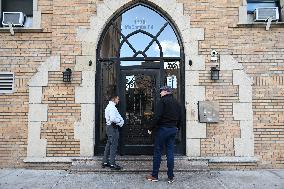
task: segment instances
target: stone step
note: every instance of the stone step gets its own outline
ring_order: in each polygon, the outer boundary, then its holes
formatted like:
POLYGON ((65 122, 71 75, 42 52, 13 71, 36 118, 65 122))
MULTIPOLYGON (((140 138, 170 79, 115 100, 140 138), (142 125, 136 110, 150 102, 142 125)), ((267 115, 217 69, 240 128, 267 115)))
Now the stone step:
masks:
MULTIPOLYGON (((117 164, 121 165, 124 169, 119 172, 150 172, 152 169, 152 156, 118 156, 116 159, 117 164)), ((76 172, 114 172, 108 168, 101 168, 102 157, 94 157, 92 158, 77 158, 72 160, 71 171, 76 172)), ((177 172, 203 171, 208 171, 208 160, 204 159, 205 160, 192 160, 185 156, 175 156, 175 166, 174 171, 177 172)), ((161 168, 160 166, 160 171, 164 172, 167 171, 166 157, 162 157, 161 168)))

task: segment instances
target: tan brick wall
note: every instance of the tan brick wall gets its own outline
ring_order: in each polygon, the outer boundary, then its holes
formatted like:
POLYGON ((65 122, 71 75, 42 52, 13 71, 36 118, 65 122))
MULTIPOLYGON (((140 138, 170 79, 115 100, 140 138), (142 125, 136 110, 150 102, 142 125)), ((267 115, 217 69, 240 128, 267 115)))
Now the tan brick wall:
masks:
POLYGON ((78 72, 72 72, 72 82, 66 84, 62 82, 62 72, 49 72, 49 82, 48 86, 43 88, 43 96, 42 103, 48 104, 48 122, 43 124, 41 131, 41 138, 47 139, 47 156, 80 156, 80 145, 79 141, 74 139, 74 123, 80 118, 81 106, 75 103, 75 86, 79 85, 81 81, 81 74, 78 72))
POLYGON ((233 119, 233 103, 238 102, 238 86, 232 85, 232 71, 224 71, 220 73, 220 80, 217 82, 210 80, 210 73, 207 71, 200 73, 200 84, 206 86, 206 100, 212 101, 216 101, 219 103, 219 107, 220 119, 219 123, 209 124, 207 126, 207 138, 201 140, 201 156, 234 156, 234 138, 240 138, 240 129, 239 122, 233 119))
POLYGON ((0 33, 0 44, 1 47, 0 52, 0 71, 15 72, 15 80, 14 93, 5 95, 3 94, 0 95, 0 166, 17 166, 22 164, 22 160, 26 157, 27 133, 28 109, 29 100, 27 83, 35 72, 38 65, 51 55, 51 37, 50 33, 21 33, 11 36, 7 33, 0 33))
MULTIPOLYGON (((284 74, 283 68, 284 62, 284 26, 278 27, 272 26, 270 31, 265 31, 265 24, 261 27, 254 27, 248 26, 243 28, 237 26, 238 20, 238 9, 242 1, 219 1, 204 0, 200 1, 182 1, 185 5, 185 11, 191 14, 191 25, 194 27, 205 27, 205 40, 199 43, 199 53, 209 55, 212 48, 223 54, 232 54, 238 62, 243 64, 247 73, 254 79, 253 92, 254 127, 255 147, 255 155, 260 158, 259 166, 264 167, 283 167, 284 157, 284 108, 283 104, 284 100, 283 90, 284 74)), ((206 88, 206 94, 207 100, 217 100, 220 104, 220 124, 209 124, 207 127, 207 139, 203 139, 201 148, 203 155, 215 156, 221 152, 221 155, 233 155, 232 142, 232 138, 236 137, 240 134, 238 130, 238 123, 232 119, 232 102, 237 100, 235 93, 238 89, 233 90, 231 84, 231 76, 227 76, 221 73, 221 78, 216 85, 223 85, 223 89, 219 91, 217 86, 209 82, 209 72, 206 73, 202 77, 202 81, 206 88), (223 145, 225 153, 221 150, 223 145), (223 94, 226 90, 226 95, 223 94), (222 104, 225 104, 224 108, 222 104)), ((211 64, 208 56, 206 64, 208 71, 211 64)))
POLYGON ((261 158, 261 166, 270 167, 271 165, 274 167, 283 167, 284 155, 284 124, 283 120, 284 114, 284 108, 283 104, 284 100, 283 91, 284 88, 283 83, 284 71, 283 73, 284 52, 283 43, 284 41, 283 28, 272 28, 272 30, 268 32, 263 29, 264 28, 241 29, 241 33, 237 31, 239 38, 240 44, 243 48, 238 48, 232 47, 241 63, 245 66, 248 73, 254 78, 253 95, 254 124, 255 142, 255 154, 261 158))
POLYGON ((52 25, 52 49, 55 54, 61 54, 61 67, 69 67, 74 68, 75 58, 77 55, 81 55, 81 42, 76 40, 76 36, 78 27, 90 27, 90 16, 95 14, 96 3, 92 0, 75 0, 71 1, 53 1, 53 19, 54 21, 52 25))
MULTIPOLYGON (((210 51, 215 48, 220 54, 230 54, 240 63, 244 65, 246 73, 254 79, 253 94, 254 127, 255 147, 255 155, 260 158, 259 167, 283 167, 284 159, 284 69, 284 27, 272 25, 270 32, 263 27, 238 27, 238 9, 243 0, 207 0, 197 1, 177 0, 184 4, 184 12, 190 15, 190 26, 198 28, 205 28, 205 40, 199 42, 199 54, 206 56, 206 71, 200 73, 200 84, 206 87, 206 100, 218 101, 220 106, 220 123, 207 125, 207 138, 201 140, 201 156, 234 156, 234 138, 240 138, 240 122, 233 119, 233 103, 238 102, 238 86, 232 85, 232 71, 222 71, 220 80, 216 82, 211 82, 209 70, 212 65, 210 61, 210 51)), ((41 137, 47 139, 47 156, 80 156, 80 142, 74 139, 74 122, 80 118, 81 106, 74 101, 75 87, 80 85, 81 77, 81 72, 73 72, 73 79, 71 84, 63 84, 61 73, 68 66, 73 70, 76 57, 81 55, 81 42, 75 40, 78 27, 90 27, 90 16, 96 13, 96 0, 72 0, 68 1, 50 0, 38 0, 39 9, 42 13, 42 24, 43 32, 35 33, 16 33, 14 37, 7 33, 0 33, 0 71, 8 71, 15 72, 16 80, 15 93, 7 95, 0 94, 0 166, 23 166, 22 160, 26 155, 28 102, 28 81, 36 72, 37 67, 52 54, 61 56, 61 72, 49 72, 49 82, 47 87, 43 87, 43 103, 48 104, 48 122, 42 124, 41 137)))

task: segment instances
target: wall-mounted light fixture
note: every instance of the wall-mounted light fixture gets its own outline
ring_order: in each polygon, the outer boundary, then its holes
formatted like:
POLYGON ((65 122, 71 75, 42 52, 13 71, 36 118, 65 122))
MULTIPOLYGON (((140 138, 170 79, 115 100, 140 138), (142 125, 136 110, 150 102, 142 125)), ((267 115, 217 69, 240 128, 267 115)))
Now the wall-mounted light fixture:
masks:
POLYGON ((63 81, 66 82, 71 82, 71 78, 72 72, 70 68, 67 68, 63 73, 62 71, 63 75, 63 81))
POLYGON ((189 66, 192 66, 192 60, 189 60, 189 66))
POLYGON ((219 74, 220 68, 219 70, 218 65, 214 66, 216 67, 211 67, 211 79, 214 80, 219 80, 219 74))

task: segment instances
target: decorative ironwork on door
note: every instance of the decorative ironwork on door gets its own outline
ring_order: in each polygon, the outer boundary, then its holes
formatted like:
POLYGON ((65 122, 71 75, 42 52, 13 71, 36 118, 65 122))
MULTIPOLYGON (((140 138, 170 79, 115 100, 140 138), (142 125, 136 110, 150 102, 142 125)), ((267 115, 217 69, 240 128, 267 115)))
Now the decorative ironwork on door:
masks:
POLYGON ((100 80, 101 78, 100 84, 101 82, 100 87, 101 95, 99 96, 100 98, 101 105, 99 109, 100 115, 99 113, 100 127, 99 134, 101 143, 102 142, 106 142, 106 130, 105 123, 106 125, 105 116, 104 110, 108 103, 112 95, 114 95, 116 92, 117 85, 116 68, 114 63, 112 62, 102 62, 101 65, 100 80))
POLYGON ((125 119, 125 125, 121 131, 121 147, 127 149, 131 146, 142 154, 150 154, 145 151, 152 151, 144 146, 151 146, 152 142, 151 137, 147 134, 147 130, 155 113, 155 106, 159 97, 159 92, 158 88, 163 85, 169 85, 174 88, 174 95, 183 105, 184 101, 184 93, 180 92, 184 85, 184 79, 181 73, 184 71, 183 56, 183 50, 181 40, 175 28, 168 18, 149 4, 142 2, 132 4, 124 10, 115 15, 107 25, 99 41, 99 45, 97 49, 96 97, 96 146, 98 151, 102 152, 106 139, 104 111, 109 99, 112 94, 118 94, 121 99, 121 103, 117 106, 122 115, 125 119))
POLYGON ((125 97, 126 101, 125 114, 125 126, 124 130, 126 131, 124 135, 124 143, 128 145, 142 144, 147 145, 153 144, 151 138, 147 132, 154 114, 156 87, 156 79, 155 75, 139 74, 126 74, 125 77, 126 81, 125 86, 125 97))

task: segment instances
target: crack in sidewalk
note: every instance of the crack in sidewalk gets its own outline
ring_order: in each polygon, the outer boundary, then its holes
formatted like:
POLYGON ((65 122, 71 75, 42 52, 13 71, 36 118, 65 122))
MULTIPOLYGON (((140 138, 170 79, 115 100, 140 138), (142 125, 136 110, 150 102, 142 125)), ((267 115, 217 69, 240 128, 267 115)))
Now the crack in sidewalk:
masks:
POLYGON ((67 172, 67 174, 61 177, 50 189, 52 189, 56 187, 60 182, 70 174, 70 172, 67 172))
POLYGON ((215 179, 219 182, 224 189, 228 189, 223 182, 216 177, 215 179))
POLYGON ((269 172, 278 177, 281 179, 284 179, 284 177, 279 174, 278 173, 273 171, 274 170, 268 170, 269 172))

